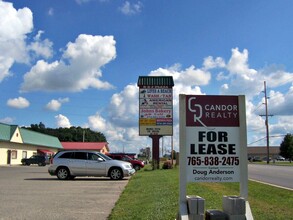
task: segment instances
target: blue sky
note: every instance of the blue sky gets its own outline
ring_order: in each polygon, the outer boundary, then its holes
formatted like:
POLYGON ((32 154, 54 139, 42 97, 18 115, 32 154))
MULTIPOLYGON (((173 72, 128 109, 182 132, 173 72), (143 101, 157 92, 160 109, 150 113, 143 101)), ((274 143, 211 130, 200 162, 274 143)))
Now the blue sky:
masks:
MULTIPOLYGON (((257 146, 266 145, 266 135, 264 118, 258 115, 264 114, 264 80, 267 84, 269 114, 274 114, 270 119, 270 145, 279 145, 285 134, 293 132, 293 64, 292 60, 293 18, 293 2, 289 0, 278 1, 274 0, 245 1, 231 0, 180 1, 170 0, 147 1, 103 0, 40 0, 0 1, 0 81, 1 101, 0 122, 22 126, 28 126, 41 122, 51 128, 76 126, 87 127, 105 134, 112 151, 138 152, 140 148, 151 146, 150 138, 138 136, 138 88, 136 84, 139 76, 174 76, 174 148, 178 151, 178 94, 235 95, 246 95, 248 144, 257 146)), ((163 146, 170 150, 170 137, 165 137, 163 146)))

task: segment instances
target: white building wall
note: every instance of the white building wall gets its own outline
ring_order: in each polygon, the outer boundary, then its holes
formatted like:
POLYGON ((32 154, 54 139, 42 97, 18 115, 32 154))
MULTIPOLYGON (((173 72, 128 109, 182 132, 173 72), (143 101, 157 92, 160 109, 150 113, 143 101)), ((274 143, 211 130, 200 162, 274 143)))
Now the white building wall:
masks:
POLYGON ((7 163, 7 149, 5 148, 0 148, 0 165, 8 164, 7 163))
POLYGON ((35 154, 37 154, 37 151, 38 147, 27 145, 15 143, 4 142, 0 142, 0 165, 9 165, 8 162, 8 152, 12 152, 11 153, 10 165, 21 165, 21 160, 26 154, 26 158, 28 158, 35 154))

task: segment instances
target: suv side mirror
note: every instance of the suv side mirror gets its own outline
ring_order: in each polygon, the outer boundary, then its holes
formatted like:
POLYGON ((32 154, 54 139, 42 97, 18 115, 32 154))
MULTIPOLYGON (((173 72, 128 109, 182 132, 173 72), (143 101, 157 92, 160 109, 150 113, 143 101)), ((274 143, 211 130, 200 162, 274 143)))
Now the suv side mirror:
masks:
POLYGON ((98 162, 103 162, 104 160, 102 158, 98 158, 98 162))

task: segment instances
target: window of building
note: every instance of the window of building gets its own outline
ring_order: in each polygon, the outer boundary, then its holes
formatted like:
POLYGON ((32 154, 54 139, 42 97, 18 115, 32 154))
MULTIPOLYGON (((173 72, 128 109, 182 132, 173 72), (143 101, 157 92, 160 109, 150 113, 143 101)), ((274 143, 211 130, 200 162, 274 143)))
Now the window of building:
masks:
POLYGON ((11 158, 13 159, 17 159, 17 151, 16 150, 12 150, 11 153, 11 158))
POLYGON ((22 158, 27 158, 27 151, 23 151, 22 154, 22 158))

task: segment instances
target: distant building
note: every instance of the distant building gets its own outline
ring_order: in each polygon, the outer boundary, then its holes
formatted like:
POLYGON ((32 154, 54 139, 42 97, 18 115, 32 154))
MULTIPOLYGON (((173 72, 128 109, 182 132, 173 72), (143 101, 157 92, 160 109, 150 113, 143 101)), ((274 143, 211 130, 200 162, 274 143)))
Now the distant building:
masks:
POLYGON ((64 150, 91 150, 100 152, 104 154, 108 153, 109 151, 108 143, 106 142, 61 142, 62 145, 64 150))
MULTIPOLYGON (((256 147, 247 147, 248 158, 249 157, 258 157, 260 158, 267 157, 267 147, 265 146, 258 146, 256 147)), ((269 148, 269 157, 274 158, 279 155, 280 151, 280 146, 272 146, 270 147, 269 148)))
POLYGON ((0 165, 16 165, 21 164, 21 158, 28 158, 33 155, 40 154, 49 155, 53 154, 59 150, 63 148, 58 138, 56 137, 40 133, 23 128, 16 125, 11 125, 0 123, 0 165))

